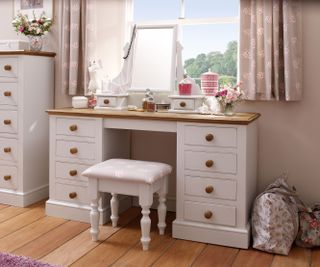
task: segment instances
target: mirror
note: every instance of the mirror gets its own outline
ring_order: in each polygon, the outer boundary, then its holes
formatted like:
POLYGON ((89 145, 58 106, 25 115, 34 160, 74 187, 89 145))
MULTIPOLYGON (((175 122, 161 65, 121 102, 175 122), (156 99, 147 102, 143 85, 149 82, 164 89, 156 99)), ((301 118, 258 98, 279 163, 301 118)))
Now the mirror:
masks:
POLYGON ((176 44, 177 42, 176 25, 163 25, 159 26, 137 26, 133 52, 132 79, 130 91, 144 91, 148 88, 155 92, 170 92, 174 90, 176 75, 176 44))

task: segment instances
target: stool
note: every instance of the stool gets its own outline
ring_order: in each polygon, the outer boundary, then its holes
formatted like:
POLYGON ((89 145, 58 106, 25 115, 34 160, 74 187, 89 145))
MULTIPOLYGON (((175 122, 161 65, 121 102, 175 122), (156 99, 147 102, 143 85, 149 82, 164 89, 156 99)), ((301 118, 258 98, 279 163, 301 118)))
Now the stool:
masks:
POLYGON ((159 196, 158 217, 159 221, 158 226, 160 235, 163 235, 166 225, 165 221, 166 217, 166 198, 168 183, 168 177, 172 170, 171 166, 163 163, 142 161, 123 159, 111 159, 95 165, 82 172, 82 175, 88 177, 88 185, 91 202, 91 208, 90 215, 91 227, 90 231, 93 241, 97 241, 99 233, 99 220, 98 203, 100 196, 100 192, 109 192, 112 196, 110 203, 111 209, 111 219, 113 228, 117 226, 118 216, 118 208, 119 204, 117 195, 120 194, 135 196, 139 196, 139 204, 142 209, 142 217, 140 222, 141 226, 141 241, 143 250, 148 250, 150 241, 150 233, 151 221, 149 216, 150 212, 150 208, 153 202, 153 195, 156 191, 159 196))

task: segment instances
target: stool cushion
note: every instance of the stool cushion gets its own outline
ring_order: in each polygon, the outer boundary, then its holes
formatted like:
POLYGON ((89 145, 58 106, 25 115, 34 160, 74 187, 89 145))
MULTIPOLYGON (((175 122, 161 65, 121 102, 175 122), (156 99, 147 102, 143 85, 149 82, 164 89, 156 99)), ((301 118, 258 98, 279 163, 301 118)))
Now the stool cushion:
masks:
POLYGON ((170 174, 172 169, 170 165, 162 163, 154 162, 142 161, 126 159, 112 159, 99 163, 85 170, 82 175, 90 178, 105 179, 116 180, 120 180, 134 182, 141 182, 150 184, 154 183, 158 179, 170 174))

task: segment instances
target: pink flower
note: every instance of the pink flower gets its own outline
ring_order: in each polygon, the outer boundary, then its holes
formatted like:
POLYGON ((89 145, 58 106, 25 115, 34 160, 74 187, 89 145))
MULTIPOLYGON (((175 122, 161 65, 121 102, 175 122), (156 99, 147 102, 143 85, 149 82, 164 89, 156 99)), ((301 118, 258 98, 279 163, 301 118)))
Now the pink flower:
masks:
POLYGON ((23 33, 25 29, 23 26, 20 26, 19 28, 19 32, 23 33))

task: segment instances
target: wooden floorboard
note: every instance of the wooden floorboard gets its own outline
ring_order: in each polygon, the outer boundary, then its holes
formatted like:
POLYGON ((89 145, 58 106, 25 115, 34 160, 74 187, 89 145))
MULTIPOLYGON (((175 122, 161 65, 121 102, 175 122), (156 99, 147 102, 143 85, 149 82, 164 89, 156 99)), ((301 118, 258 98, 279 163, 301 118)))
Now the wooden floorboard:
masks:
POLYGON ((25 208, 14 207, 0 204, 0 251, 4 251, 19 255, 27 256, 60 266, 82 266, 145 267, 149 266, 162 267, 252 267, 320 267, 320 249, 309 249, 293 247, 288 256, 275 255, 251 249, 245 250, 182 240, 178 240, 171 237, 172 231, 172 222, 175 218, 175 213, 167 213, 167 226, 165 235, 159 236, 157 226, 157 216, 156 211, 151 211, 151 241, 149 251, 142 251, 140 241, 140 216, 141 210, 137 208, 132 208, 121 214, 118 227, 114 228, 109 224, 100 227, 101 231, 98 242, 92 242, 89 231, 90 224, 46 216, 43 201, 25 208))

